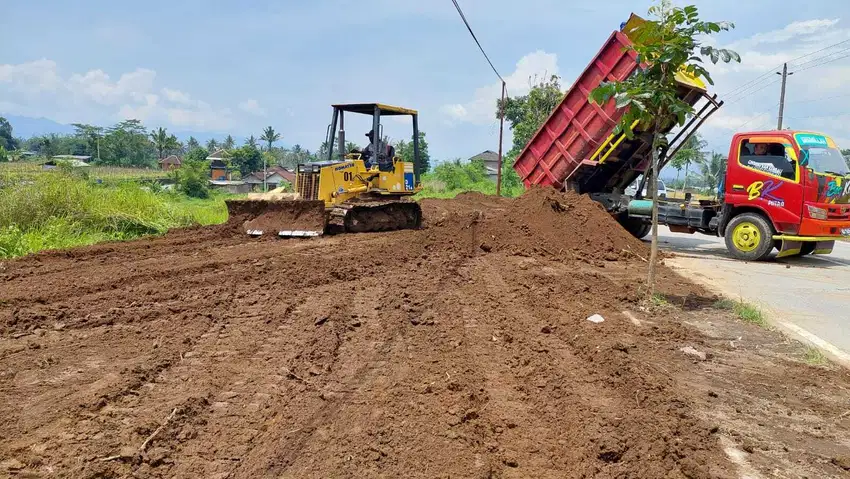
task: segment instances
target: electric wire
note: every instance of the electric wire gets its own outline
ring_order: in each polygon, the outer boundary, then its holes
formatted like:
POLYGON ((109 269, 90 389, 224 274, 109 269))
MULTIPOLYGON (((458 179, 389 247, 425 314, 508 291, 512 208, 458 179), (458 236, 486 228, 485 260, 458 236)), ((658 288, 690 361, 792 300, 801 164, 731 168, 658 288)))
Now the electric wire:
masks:
POLYGON ((505 84, 505 81, 499 73, 486 53, 481 44, 477 38, 465 16, 457 0, 452 0, 452 2, 476 44, 498 78, 505 84))

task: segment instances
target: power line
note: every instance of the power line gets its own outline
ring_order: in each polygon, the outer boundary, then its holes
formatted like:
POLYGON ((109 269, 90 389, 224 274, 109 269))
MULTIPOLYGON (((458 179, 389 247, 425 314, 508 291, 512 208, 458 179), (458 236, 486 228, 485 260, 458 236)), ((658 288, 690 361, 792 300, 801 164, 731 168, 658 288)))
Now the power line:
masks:
MULTIPOLYGON (((727 98, 727 104, 729 104, 729 99, 748 94, 745 90, 749 90, 758 85, 754 85, 764 78, 770 76, 776 70, 780 69, 784 65, 780 64, 768 70, 766 73, 765 73, 721 95, 727 98)), ((795 62, 799 60, 850 42, 850 39, 832 44, 812 52, 806 53, 787 62, 791 68, 798 68, 838 53, 850 50, 850 48, 839 52, 835 52, 810 60, 799 65, 791 65, 795 62)), ((760 91, 761 89, 752 91, 760 91)))
POLYGON ((807 70, 833 62, 839 60, 849 57, 850 57, 850 52, 839 57, 834 58, 818 63, 808 66, 808 67, 796 70, 798 72, 806 71, 807 70))
POLYGON ((457 11, 467 28, 469 32, 476 44, 496 75, 502 81, 503 85, 505 82, 489 58, 479 41, 474 33, 461 8, 457 0, 451 0, 457 11))
MULTIPOLYGON (((828 46, 821 49, 813 52, 807 53, 789 61, 788 63, 790 64, 808 56, 816 54, 832 48, 846 43, 850 42, 850 39, 848 39, 828 46)), ((798 64, 795 68, 799 67, 798 64)))
MULTIPOLYGON (((754 89, 750 89, 742 94, 737 96, 735 99, 725 102, 725 105, 729 106, 739 102, 747 98, 751 95, 759 92, 781 81, 781 78, 774 80, 767 84, 763 85, 759 88, 754 89)), ((769 73, 774 73, 773 71, 769 73)))
POLYGON ((841 94, 843 95, 838 95, 826 97, 811 98, 802 100, 798 100, 791 102, 786 102, 786 104, 812 103, 814 103, 833 99, 850 97, 850 94, 841 94))

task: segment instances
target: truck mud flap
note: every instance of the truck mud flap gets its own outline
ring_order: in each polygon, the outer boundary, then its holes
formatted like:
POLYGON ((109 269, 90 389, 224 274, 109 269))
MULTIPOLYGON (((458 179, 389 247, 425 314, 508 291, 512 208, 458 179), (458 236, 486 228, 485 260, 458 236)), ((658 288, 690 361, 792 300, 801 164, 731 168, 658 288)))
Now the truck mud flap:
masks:
POLYGON ((779 251, 776 258, 780 258, 799 255, 800 253, 804 242, 799 241, 787 240, 780 240, 779 251))
POLYGON ((835 244, 835 240, 829 241, 818 241, 815 245, 814 250, 811 254, 821 254, 819 255, 831 254, 835 244))

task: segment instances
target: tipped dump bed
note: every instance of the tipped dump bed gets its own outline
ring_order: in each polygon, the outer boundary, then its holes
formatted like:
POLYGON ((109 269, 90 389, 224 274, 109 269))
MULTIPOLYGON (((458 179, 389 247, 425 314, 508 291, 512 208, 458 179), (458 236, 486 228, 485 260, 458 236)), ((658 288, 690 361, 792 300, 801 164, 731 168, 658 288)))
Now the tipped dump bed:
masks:
POLYGON ((589 103, 588 98, 591 91, 605 81, 621 81, 629 77, 638 66, 634 52, 626 50, 631 41, 622 32, 614 32, 576 81, 550 116, 515 161, 514 167, 527 187, 534 185, 562 187, 565 180, 570 177, 583 160, 589 159, 594 152, 611 133, 623 115, 623 111, 616 109, 614 101, 602 106, 589 103))
MULTIPOLYGON (((628 48, 633 43, 623 31, 615 31, 608 38, 602 47, 514 162, 514 167, 526 186, 537 185, 568 189, 583 193, 609 192, 616 188, 623 189, 629 184, 646 168, 649 146, 645 138, 638 136, 631 141, 613 134, 625 111, 617 108, 613 99, 603 105, 591 104, 587 98, 593 90, 604 82, 624 81, 638 69, 637 54, 628 48)), ((707 97, 704 86, 700 80, 681 73, 676 76, 680 83, 679 96, 693 106, 702 98, 707 97)), ((627 33, 642 20, 634 14, 624 28, 627 33)), ((699 127, 702 120, 689 124, 699 127)))

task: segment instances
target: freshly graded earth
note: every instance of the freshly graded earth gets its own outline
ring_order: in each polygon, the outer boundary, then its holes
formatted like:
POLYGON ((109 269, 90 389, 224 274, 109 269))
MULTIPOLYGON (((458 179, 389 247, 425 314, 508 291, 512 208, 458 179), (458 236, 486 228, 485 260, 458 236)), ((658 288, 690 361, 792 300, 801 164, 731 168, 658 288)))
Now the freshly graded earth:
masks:
POLYGON ((717 298, 661 267, 662 300, 644 302, 647 245, 630 236, 589 198, 535 189, 515 201, 468 193, 452 200, 422 200, 425 225, 420 230, 329 236, 309 240, 251 239, 242 232, 243 217, 221 226, 179 230, 159 238, 44 253, 0 264, 0 477, 317 477, 602 477, 621 478, 850 477, 850 376, 834 366, 804 364, 804 349, 776 333, 737 321, 731 312, 712 307, 717 298), (681 352, 689 346, 706 358, 681 352))

